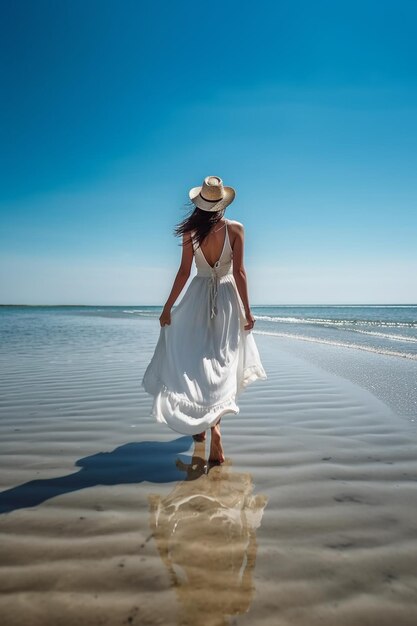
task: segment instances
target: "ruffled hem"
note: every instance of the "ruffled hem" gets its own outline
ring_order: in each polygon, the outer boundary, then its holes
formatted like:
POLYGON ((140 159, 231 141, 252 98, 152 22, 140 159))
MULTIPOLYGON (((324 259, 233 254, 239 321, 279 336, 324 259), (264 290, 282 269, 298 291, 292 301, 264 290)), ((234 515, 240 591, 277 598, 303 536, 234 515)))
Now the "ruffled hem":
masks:
POLYGON ((165 385, 162 385, 161 393, 165 394, 165 397, 169 398, 182 408, 198 412, 202 412, 205 416, 206 415, 215 411, 223 409, 228 406, 233 402, 236 394, 233 394, 233 396, 226 400, 216 404, 211 405, 207 404, 202 404, 187 400, 183 398, 181 394, 178 394, 169 390, 165 385))
POLYGON ((232 413, 238 415, 240 410, 233 400, 228 403, 222 403, 216 407, 214 405, 211 411, 209 411, 200 418, 195 418, 181 413, 177 404, 174 412, 166 413, 161 410, 161 404, 166 404, 168 399, 160 394, 155 399, 151 414, 157 422, 166 424, 174 431, 184 435, 191 435, 198 434, 214 426, 223 415, 232 413))

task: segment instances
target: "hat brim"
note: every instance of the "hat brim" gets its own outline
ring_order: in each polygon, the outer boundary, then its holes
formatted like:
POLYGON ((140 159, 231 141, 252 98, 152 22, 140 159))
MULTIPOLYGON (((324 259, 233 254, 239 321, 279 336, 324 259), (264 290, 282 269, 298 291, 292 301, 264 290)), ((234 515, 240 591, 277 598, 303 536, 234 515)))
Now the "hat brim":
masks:
POLYGON ((202 186, 192 188, 189 192, 189 197, 192 202, 199 208, 206 211, 213 212, 221 210, 230 204, 234 200, 236 193, 233 187, 223 186, 224 193, 224 197, 217 202, 210 202, 203 199, 200 194, 202 186))

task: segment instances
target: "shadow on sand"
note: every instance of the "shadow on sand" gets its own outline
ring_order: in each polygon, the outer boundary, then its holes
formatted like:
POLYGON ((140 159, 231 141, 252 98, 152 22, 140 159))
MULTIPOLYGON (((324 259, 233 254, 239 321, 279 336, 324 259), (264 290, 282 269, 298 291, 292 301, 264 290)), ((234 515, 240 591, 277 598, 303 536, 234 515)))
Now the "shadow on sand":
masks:
POLYGON ((156 483, 167 483, 184 479, 184 471, 177 462, 178 454, 186 452, 190 447, 193 441, 191 436, 183 436, 167 442, 148 441, 127 443, 116 448, 111 452, 102 452, 78 460, 75 465, 82 468, 77 472, 65 476, 48 479, 33 480, 0 493, 0 514, 8 513, 17 509, 35 507, 48 500, 57 496, 99 485, 113 485, 139 483, 145 481, 156 483))
POLYGON ((162 562, 166 567, 178 600, 177 624, 199 626, 227 626, 230 622, 230 617, 249 612, 254 592, 253 576, 257 550, 256 532, 260 526, 267 500, 265 494, 253 494, 254 487, 251 474, 233 471, 229 458, 220 467, 206 462, 205 443, 196 443, 191 455, 184 455, 191 447, 192 437, 184 436, 168 442, 134 442, 123 445, 108 453, 100 453, 80 459, 75 463, 81 470, 62 477, 31 481, 0 493, 0 514, 23 508, 34 507, 56 496, 100 485, 115 485, 139 483, 145 480, 156 484, 175 482, 170 493, 164 495, 148 494, 151 533, 162 562))

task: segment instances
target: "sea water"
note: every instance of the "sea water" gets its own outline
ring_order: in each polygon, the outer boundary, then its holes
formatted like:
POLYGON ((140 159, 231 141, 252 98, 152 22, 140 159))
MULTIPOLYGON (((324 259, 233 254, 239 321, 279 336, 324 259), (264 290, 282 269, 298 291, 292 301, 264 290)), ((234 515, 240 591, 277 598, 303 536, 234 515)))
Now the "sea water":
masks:
MULTIPOLYGON (((384 305, 271 305, 253 306, 252 311, 256 320, 254 334, 291 338, 296 340, 331 344, 417 360, 417 305, 388 304, 384 305)), ((49 338, 53 328, 56 333, 55 341, 77 341, 82 327, 83 340, 88 342, 88 328, 94 336, 100 327, 100 318, 116 318, 134 321, 138 319, 158 320, 162 310, 160 306, 133 305, 129 306, 0 306, 0 346, 19 349, 22 345, 35 347, 49 338), (96 318, 95 324, 91 318, 96 318)), ((117 346, 117 337, 107 337, 107 350, 117 346)), ((101 329, 102 336, 111 331, 104 324, 101 329)))

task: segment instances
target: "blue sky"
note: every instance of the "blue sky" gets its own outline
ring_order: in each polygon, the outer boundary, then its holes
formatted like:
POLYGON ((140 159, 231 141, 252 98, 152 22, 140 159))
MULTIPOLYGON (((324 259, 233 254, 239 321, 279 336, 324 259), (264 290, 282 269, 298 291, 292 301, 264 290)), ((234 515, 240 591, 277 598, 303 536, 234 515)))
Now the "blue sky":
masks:
POLYGON ((179 242, 171 232, 182 217, 188 189, 199 184, 208 173, 220 176, 238 192, 225 216, 243 222, 246 229, 246 265, 251 303, 417 303, 417 78, 416 1, 283 1, 249 3, 231 2, 146 2, 22 0, 1 3, 0 35, 2 96, 0 104, 0 303, 163 304, 168 294, 180 260, 179 242))

